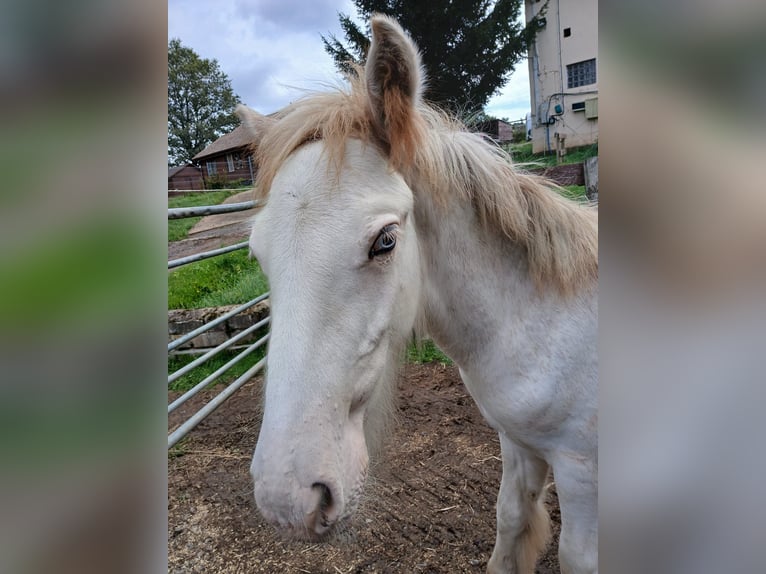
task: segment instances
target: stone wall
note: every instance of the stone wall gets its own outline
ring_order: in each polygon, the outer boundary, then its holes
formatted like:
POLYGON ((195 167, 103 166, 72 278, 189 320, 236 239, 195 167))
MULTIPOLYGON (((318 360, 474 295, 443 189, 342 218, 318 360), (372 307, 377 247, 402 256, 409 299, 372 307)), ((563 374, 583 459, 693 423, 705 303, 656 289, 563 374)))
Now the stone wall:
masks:
MULTIPOLYGON (((269 312, 269 301, 265 300, 247 310, 232 317, 220 324, 201 334, 178 349, 207 348, 216 346, 268 316, 269 312)), ((238 305, 186 310, 168 310, 168 338, 169 342, 182 336, 198 328, 237 307, 238 305)), ((255 341, 263 336, 263 330, 259 330, 241 340, 237 345, 255 341)))
POLYGON ((567 164, 549 167, 550 168, 530 169, 529 171, 545 177, 562 186, 575 185, 585 185, 584 174, 584 167, 582 163, 567 164))

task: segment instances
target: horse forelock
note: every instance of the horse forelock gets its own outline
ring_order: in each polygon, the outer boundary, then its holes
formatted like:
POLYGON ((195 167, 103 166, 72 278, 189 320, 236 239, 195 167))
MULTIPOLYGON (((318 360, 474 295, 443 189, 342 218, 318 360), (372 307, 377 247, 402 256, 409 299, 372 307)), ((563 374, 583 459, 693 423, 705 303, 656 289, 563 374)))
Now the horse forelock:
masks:
POLYGON ((331 167, 339 174, 343 164, 346 141, 353 138, 366 142, 373 142, 373 125, 367 109, 367 98, 360 80, 362 70, 357 77, 350 77, 352 90, 337 88, 330 91, 313 93, 299 99, 286 107, 275 115, 276 120, 254 149, 258 171, 255 184, 256 198, 266 200, 273 180, 287 158, 302 145, 311 141, 322 140, 331 167))
POLYGON ((471 201, 482 224, 525 248, 530 276, 542 287, 550 285, 565 295, 592 286, 598 274, 597 210, 561 197, 552 182, 514 167, 509 154, 479 134, 469 133, 461 123, 422 101, 414 104, 414 121, 394 125, 399 144, 394 147, 382 134, 371 112, 363 68, 356 68, 355 74, 349 77, 349 88, 311 94, 299 99, 276 114, 276 121, 262 137, 255 151, 259 167, 255 189, 256 198, 266 200, 274 177, 290 154, 307 142, 322 139, 329 169, 338 176, 342 171, 347 140, 354 139, 376 146, 388 159, 392 169, 400 172, 415 193, 427 193, 435 204, 445 206, 455 198, 471 201))

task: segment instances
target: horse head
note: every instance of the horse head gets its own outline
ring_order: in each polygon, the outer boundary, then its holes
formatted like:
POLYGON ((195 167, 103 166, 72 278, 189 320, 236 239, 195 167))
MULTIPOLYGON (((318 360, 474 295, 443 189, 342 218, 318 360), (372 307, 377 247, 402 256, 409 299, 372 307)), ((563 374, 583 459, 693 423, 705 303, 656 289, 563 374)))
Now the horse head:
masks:
POLYGON ((371 442, 380 434, 396 367, 416 319, 420 299, 420 270, 418 240, 413 219, 413 194, 396 167, 415 151, 419 130, 417 104, 422 84, 418 50, 395 21, 379 16, 372 19, 373 40, 365 70, 366 96, 350 113, 359 130, 343 141, 343 150, 330 150, 321 130, 303 125, 304 135, 288 128, 305 110, 298 106, 270 119, 240 106, 239 113, 260 148, 259 155, 279 156, 279 162, 266 160, 258 177, 268 200, 255 219, 249 244, 270 282, 272 315, 263 420, 251 467, 256 502, 265 519, 300 536, 317 539, 352 512, 359 500, 367 472, 371 442))

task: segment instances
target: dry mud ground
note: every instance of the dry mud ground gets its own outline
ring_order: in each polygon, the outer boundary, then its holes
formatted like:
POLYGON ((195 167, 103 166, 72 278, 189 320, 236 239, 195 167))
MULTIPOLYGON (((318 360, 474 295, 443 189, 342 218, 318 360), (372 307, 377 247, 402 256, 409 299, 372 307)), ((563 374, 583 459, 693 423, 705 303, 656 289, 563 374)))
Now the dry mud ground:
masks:
MULTIPOLYGON (((495 433, 486 424, 461 384, 456 367, 436 364, 406 366, 399 383, 399 417, 367 486, 368 497, 344 532, 328 543, 308 543, 284 540, 261 519, 255 507, 249 473, 250 458, 256 443, 260 420, 259 405, 261 378, 255 378, 190 434, 168 459, 169 512, 169 571, 175 573, 197 572, 214 573, 425 573, 484 572, 495 541, 495 502, 501 476, 499 442, 495 433)), ((556 541, 561 523, 554 488, 550 491, 547 502, 553 523, 553 540, 537 564, 537 574, 558 572, 556 541)), ((199 400, 190 402, 170 416, 172 428, 202 404, 199 400)), ((209 399, 210 393, 194 399, 209 399)))

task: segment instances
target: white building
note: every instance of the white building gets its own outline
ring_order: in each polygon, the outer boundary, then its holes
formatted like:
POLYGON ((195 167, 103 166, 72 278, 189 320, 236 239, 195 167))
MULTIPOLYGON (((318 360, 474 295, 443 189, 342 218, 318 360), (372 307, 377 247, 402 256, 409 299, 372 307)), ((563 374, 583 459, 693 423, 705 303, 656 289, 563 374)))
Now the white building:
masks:
MULTIPOLYGON (((552 151, 597 143, 598 136, 598 0, 548 0, 544 15, 545 23, 538 31, 536 39, 529 52, 529 67, 532 114, 532 132, 533 152, 552 151)), ((546 4, 545 0, 525 0, 526 22, 530 21, 546 4)))

